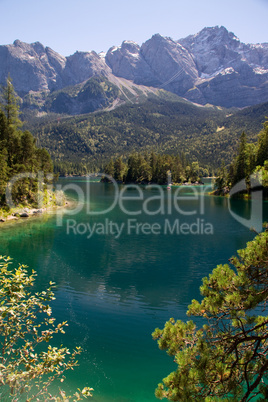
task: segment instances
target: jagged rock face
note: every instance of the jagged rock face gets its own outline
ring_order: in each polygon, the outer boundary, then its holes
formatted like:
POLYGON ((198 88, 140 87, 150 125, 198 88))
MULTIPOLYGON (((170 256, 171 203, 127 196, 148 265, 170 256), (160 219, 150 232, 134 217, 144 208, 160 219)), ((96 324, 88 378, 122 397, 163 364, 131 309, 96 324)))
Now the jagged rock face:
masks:
POLYGON ((66 63, 66 59, 55 52, 51 49, 44 47, 41 43, 37 42, 33 44, 27 44, 17 40, 12 45, 0 46, 0 80, 3 84, 9 72, 13 80, 14 87, 19 94, 24 94, 30 91, 50 90, 59 88, 62 84, 61 79, 61 75, 66 63))
POLYGON ((124 41, 120 47, 113 47, 107 52, 106 59, 107 64, 111 67, 113 73, 117 76, 132 80, 137 84, 150 85, 166 89, 181 95, 185 93, 193 84, 198 75, 196 67, 192 57, 186 49, 178 43, 169 38, 165 38, 158 34, 156 34, 149 40, 144 43, 141 48, 134 42, 128 41, 124 41))
POLYGON ((158 34, 156 34, 149 40, 142 45, 141 52, 144 58, 154 72, 160 83, 161 88, 169 90, 178 94, 179 95, 184 95, 186 91, 192 87, 194 82, 198 75, 196 67, 192 57, 188 51, 183 46, 169 38, 165 38, 158 34))
POLYGON ((153 72, 142 56, 139 45, 132 41, 124 41, 120 47, 113 47, 109 49, 107 53, 105 58, 106 62, 111 68, 114 75, 128 79, 133 81, 137 84, 150 85, 150 86, 157 85, 157 81, 155 77, 153 72))
POLYGON ((49 92, 85 82, 92 77, 104 76, 120 88, 123 79, 130 80, 136 84, 166 89, 194 102, 204 104, 208 103, 228 107, 236 106, 241 107, 268 101, 268 44, 242 44, 237 37, 223 27, 205 28, 198 33, 176 41, 157 34, 145 42, 141 47, 133 41, 125 41, 118 47, 113 47, 105 54, 97 54, 93 52, 78 52, 66 58, 37 42, 33 44, 27 44, 16 40, 13 45, 0 46, 0 83, 4 83, 9 72, 15 88, 18 93, 22 97, 31 91, 45 91, 49 92))
POLYGON ((51 90, 55 90, 82 82, 90 78, 95 75, 107 75, 110 70, 103 60, 94 52, 77 52, 73 55, 66 58, 60 55, 49 48, 45 48, 42 44, 38 42, 31 44, 27 44, 20 41, 16 40, 13 45, 0 46, 0 75, 0 82, 4 83, 8 72, 13 80, 14 87, 19 94, 24 94, 30 91, 51 90))
POLYGON ((262 44, 251 44, 247 45, 247 51, 245 52, 244 57, 248 62, 250 64, 258 66, 268 66, 268 43, 264 43, 262 44))
POLYGON ((262 44, 254 45, 241 43, 237 37, 232 33, 227 31, 225 27, 215 27, 211 28, 205 28, 196 35, 191 35, 184 39, 178 41, 193 55, 198 71, 199 78, 195 83, 195 90, 189 92, 185 94, 186 98, 193 101, 203 103, 210 103, 228 107, 235 106, 242 107, 267 101, 268 97, 268 44, 262 44))
POLYGON ((199 34, 191 35, 184 39, 177 41, 184 46, 193 56, 200 76, 213 74, 222 69, 236 65, 241 61, 242 55, 245 45, 241 44, 239 40, 232 33, 227 31, 224 27, 216 27, 212 28, 204 28, 199 34))
POLYGON ((217 70, 232 66, 234 67, 238 65, 243 61, 252 66, 267 66, 268 62, 268 43, 260 44, 246 44, 241 42, 232 32, 228 32, 225 27, 213 27, 211 28, 205 28, 197 34, 189 36, 178 41, 180 43, 189 50, 195 60, 200 74, 204 73, 211 74, 217 72, 217 70))
POLYGON ((89 79, 93 76, 98 76, 102 75, 107 76, 110 70, 103 60, 96 52, 92 51, 93 52, 77 52, 73 55, 67 57, 66 62, 65 68, 62 75, 62 79, 64 86, 72 85, 77 84, 89 79))

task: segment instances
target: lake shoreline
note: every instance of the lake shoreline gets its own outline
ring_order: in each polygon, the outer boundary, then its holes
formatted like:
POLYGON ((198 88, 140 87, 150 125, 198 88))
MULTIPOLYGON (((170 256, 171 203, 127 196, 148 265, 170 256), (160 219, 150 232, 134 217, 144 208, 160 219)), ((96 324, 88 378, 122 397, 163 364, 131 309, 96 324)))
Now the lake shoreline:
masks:
POLYGON ((0 226, 1 226, 6 223, 18 221, 17 222, 25 221, 29 219, 29 218, 41 216, 46 214, 50 214, 51 212, 55 212, 59 210, 65 208, 69 208, 71 207, 76 203, 72 200, 66 200, 63 205, 53 205, 47 206, 40 208, 31 208, 27 207, 15 208, 15 211, 7 215, 4 215, 4 214, 0 212, 0 226))

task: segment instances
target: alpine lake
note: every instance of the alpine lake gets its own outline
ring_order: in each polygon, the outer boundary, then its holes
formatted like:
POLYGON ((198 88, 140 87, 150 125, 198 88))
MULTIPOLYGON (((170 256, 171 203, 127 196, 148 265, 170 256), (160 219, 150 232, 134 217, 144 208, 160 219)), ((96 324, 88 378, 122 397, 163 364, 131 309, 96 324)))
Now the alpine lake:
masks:
MULTIPOLYGON (((74 371, 66 373, 66 380, 60 387, 71 393, 86 386, 94 388, 92 402, 157 402, 154 391, 158 383, 177 367, 170 356, 160 350, 151 335, 155 328, 163 328, 165 322, 171 318, 187 320, 186 310, 192 299, 201 299, 199 290, 203 277, 208 276, 218 264, 223 264, 256 235, 249 228, 254 221, 252 201, 234 200, 229 203, 227 198, 210 196, 211 188, 207 179, 206 186, 172 188, 149 186, 130 187, 119 185, 117 194, 115 185, 102 183, 83 177, 79 178, 62 178, 58 182, 69 198, 79 202, 64 212, 62 210, 2 225, 0 232, 0 254, 12 256, 14 265, 22 263, 37 271, 35 291, 45 290, 51 280, 57 284, 55 291, 56 300, 51 303, 53 315, 59 322, 67 320, 69 325, 65 335, 55 335, 52 346, 64 345, 72 349, 76 346, 82 346, 83 352, 79 358, 79 365, 74 371), (240 218, 247 219, 248 225, 242 224, 240 218)), ((262 220, 268 220, 268 202, 259 203, 259 215, 263 207, 262 220)))

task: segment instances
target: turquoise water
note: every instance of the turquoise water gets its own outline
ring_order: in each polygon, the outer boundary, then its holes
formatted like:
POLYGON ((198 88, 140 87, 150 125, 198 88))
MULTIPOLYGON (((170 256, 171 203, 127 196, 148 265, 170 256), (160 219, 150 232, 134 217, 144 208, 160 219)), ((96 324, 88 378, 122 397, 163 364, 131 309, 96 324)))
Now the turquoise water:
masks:
MULTIPOLYGON (((114 199, 114 188, 111 184, 89 183, 90 199, 86 198, 82 210, 75 215, 65 214, 60 226, 55 214, 35 218, 2 226, 0 233, 0 254, 13 256, 14 263, 21 262, 38 271, 36 289, 46 289, 50 280, 57 282, 56 299, 52 304, 53 314, 59 321, 68 320, 69 325, 65 334, 55 338, 55 345, 63 343, 71 348, 77 345, 82 346, 84 351, 80 359, 80 366, 73 372, 66 375, 65 389, 72 391, 78 387, 91 386, 95 389, 92 401, 107 402, 152 402, 157 400, 154 396, 154 390, 161 379, 175 368, 171 358, 158 349, 156 342, 152 340, 151 334, 156 327, 162 327, 169 318, 186 319, 187 307, 193 298, 200 299, 199 292, 202 277, 207 276, 217 264, 226 262, 239 248, 243 248, 255 235, 231 216, 226 199, 204 195, 204 206, 197 195, 195 200, 189 198, 196 190, 185 187, 179 197, 180 214, 172 204, 176 189, 169 191, 163 189, 163 214, 148 215, 143 211, 146 200, 150 200, 147 205, 148 210, 155 212, 159 209, 159 190, 140 186, 139 194, 133 187, 125 191, 124 195, 133 199, 124 201, 125 208, 133 213, 142 212, 138 215, 128 215, 122 212, 118 204, 107 214, 91 216, 87 212, 88 207, 99 212, 109 207, 114 199), (182 228, 180 233, 170 233, 177 218, 181 224, 196 224, 192 228, 196 233, 198 224, 209 225, 214 234, 186 234, 187 230, 182 228), (101 229, 108 224, 123 225, 122 234, 117 237, 114 227, 102 234, 101 229), (82 230, 88 225, 98 227, 99 231, 90 236, 82 230), (153 224, 159 225, 157 234, 147 234, 153 224), (143 233, 134 226, 145 223, 143 233)), ((250 216, 250 203, 242 200, 232 203, 233 210, 246 218, 250 216)), ((61 185, 75 183, 85 194, 88 184, 86 178, 60 180, 61 185)), ((264 220, 268 217, 268 204, 264 202, 264 220)), ((69 196, 76 199, 78 194, 68 189, 69 196)))

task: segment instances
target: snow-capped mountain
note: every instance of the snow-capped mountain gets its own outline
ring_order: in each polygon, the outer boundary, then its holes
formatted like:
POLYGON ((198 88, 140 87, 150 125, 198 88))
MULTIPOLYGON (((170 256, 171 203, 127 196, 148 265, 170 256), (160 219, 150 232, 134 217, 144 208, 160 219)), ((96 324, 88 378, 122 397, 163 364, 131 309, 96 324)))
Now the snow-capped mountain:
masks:
POLYGON ((241 43, 235 35, 223 27, 205 28, 198 33, 176 41, 158 34, 153 36, 140 47, 135 43, 135 52, 124 52, 124 41, 121 47, 113 48, 109 50, 106 56, 106 60, 115 75, 126 78, 131 78, 134 82, 146 85, 148 81, 148 73, 151 69, 150 83, 184 97, 191 101, 203 104, 207 103, 229 107, 235 106, 242 107, 268 101, 268 43, 255 45, 241 43), (108 57, 112 52, 121 57, 114 58, 108 57), (133 73, 129 76, 130 69, 133 73))
POLYGON ((125 88, 138 91, 140 85, 144 93, 153 89, 165 89, 196 103, 218 105, 228 107, 243 107, 268 101, 268 43, 258 44, 244 44, 232 33, 223 27, 204 28, 204 29, 195 35, 191 35, 183 39, 175 40, 157 34, 140 46, 136 42, 125 40, 121 45, 110 48, 106 53, 86 52, 78 52, 68 57, 64 57, 39 43, 27 44, 17 40, 11 45, 0 46, 0 83, 4 84, 9 72, 12 78, 14 86, 17 92, 22 98, 29 94, 41 96, 40 93, 50 94, 70 86, 83 83, 93 77, 103 77, 121 90, 125 88))

